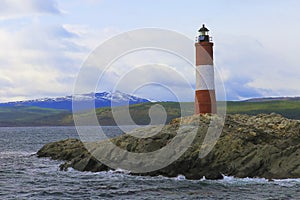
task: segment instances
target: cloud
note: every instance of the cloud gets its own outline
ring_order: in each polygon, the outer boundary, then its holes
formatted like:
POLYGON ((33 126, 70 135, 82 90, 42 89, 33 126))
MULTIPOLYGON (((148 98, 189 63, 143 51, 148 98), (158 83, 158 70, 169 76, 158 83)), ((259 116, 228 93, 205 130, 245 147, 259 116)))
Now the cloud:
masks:
MULTIPOLYGON (((8 20, 0 25, 0 82, 1 86, 0 95, 0 101, 27 99, 46 96, 57 96, 70 94, 80 66, 90 53, 94 49, 105 40, 116 34, 121 32, 116 26, 126 30, 144 25, 148 18, 140 18, 141 24, 126 15, 119 14, 114 15, 104 6, 115 6, 103 0, 74 1, 46 0, 2 0, 0 10, 0 20, 8 20), (59 7, 57 2, 69 10, 68 14, 57 18, 52 16, 66 12, 59 7)), ((287 28, 277 31, 277 23, 271 31, 266 31, 266 27, 270 28, 271 21, 266 25, 264 19, 255 26, 259 33, 244 30, 245 26, 236 26, 234 19, 223 28, 219 25, 222 29, 222 33, 213 34, 215 42, 215 62, 226 87, 228 99, 233 100, 264 96, 289 96, 300 95, 299 85, 300 81, 299 76, 300 72, 297 50, 299 43, 296 29, 287 33, 285 29, 294 28, 297 17, 284 23, 287 28), (238 35, 251 34, 254 38, 245 36, 225 35, 223 31, 229 31, 238 35), (284 37, 290 39, 282 43, 277 41, 278 35, 288 34, 284 37)), ((171 56, 167 56, 159 52, 155 54, 149 54, 143 54, 129 55, 117 62, 105 75, 105 84, 99 86, 98 90, 110 90, 123 75, 138 66, 148 64, 148 68, 136 70, 127 82, 122 88, 125 92, 130 90, 134 84, 142 84, 138 81, 162 83, 171 87, 180 95, 193 102, 193 94, 187 94, 183 91, 189 91, 184 82, 178 81, 178 77, 172 75, 173 71, 160 67, 156 68, 150 64, 156 63, 172 67, 182 74, 195 88, 195 70, 181 61, 171 56)), ((142 96, 163 100, 174 100, 174 96, 162 87, 148 85, 137 91, 142 96)), ((154 24, 160 27, 170 24, 170 20, 161 20, 154 24)), ((94 71, 92 70, 85 76, 88 84, 94 71)), ((178 30, 184 30, 181 26, 169 26, 178 30)), ((189 48, 194 56, 194 44, 189 48)), ((185 15, 189 19, 193 15, 185 15)), ((184 28, 191 27, 185 24, 184 28)), ((283 20, 287 18, 279 18, 283 20)))
POLYGON ((54 0, 48 0, 44 1, 38 0, 1 0, 0 15, 0 20, 10 19, 14 18, 18 18, 26 16, 45 14, 61 14, 62 12, 58 7, 57 2, 54 0))
MULTIPOLYGON (((143 64, 145 65, 137 66, 123 74, 112 77, 109 76, 110 72, 104 78, 104 82, 110 83, 108 84, 113 87, 113 90, 118 90, 123 91, 127 93, 134 94, 152 99, 161 99, 171 101, 190 101, 193 97, 194 89, 189 79, 176 68, 165 64, 143 64)), ((193 74, 193 70, 191 70, 191 74, 193 74)))
MULTIPOLYGON (((33 97, 54 96, 65 94, 67 91, 71 92, 73 82, 79 67, 80 60, 75 59, 66 55, 66 52, 72 53, 67 44, 71 43, 69 39, 77 36, 75 34, 67 31, 61 26, 45 27, 39 24, 34 24, 22 27, 15 31, 0 29, 0 43, 6 48, 0 48, 0 81, 5 89, 0 91, 0 101, 8 101, 18 99, 28 99, 33 97)), ((72 52, 76 54, 77 50, 72 52)))
POLYGON ((255 39, 250 37, 242 36, 228 36, 228 35, 223 38, 219 38, 218 44, 218 48, 215 49, 216 51, 215 59, 224 81, 228 99, 231 100, 244 99, 256 97, 271 96, 293 96, 300 95, 300 89, 298 86, 300 83, 299 75, 300 71, 296 63, 284 60, 285 56, 277 53, 277 48, 282 48, 277 46, 273 49, 271 49, 255 39))
MULTIPOLYGON (((53 25, 45 25, 38 22, 11 29, 0 29, 0 42, 4 48, 0 48, 0 83, 2 87, 0 91, 0 101, 8 101, 53 96, 64 96, 72 93, 73 85, 82 62, 86 59, 90 52, 104 40, 121 31, 115 28, 95 29, 85 25, 75 24, 53 25)), ((298 86, 299 82, 298 75, 300 70, 292 63, 288 62, 258 41, 248 37, 226 37, 216 42, 215 55, 216 65, 224 82, 229 100, 233 100, 264 96, 292 96, 300 94, 298 86)), ((185 101, 193 101, 194 95, 192 90, 195 86, 195 69, 176 56, 157 51, 141 51, 126 55, 115 62, 106 73, 104 78, 98 87, 98 91, 111 90, 121 80, 122 85, 118 89, 129 93, 133 91, 138 95, 153 99, 164 100, 178 100, 178 96, 185 101), (190 82, 189 86, 177 76, 177 72, 190 82), (138 85, 152 82, 135 91, 138 85), (127 73, 132 73, 126 78, 122 77, 127 73), (163 66, 170 66, 174 71, 163 66)), ((85 77, 88 85, 91 77, 88 73, 85 77)), ((98 72, 92 69, 89 73, 94 74, 98 72)))
MULTIPOLYGON (((92 90, 97 86, 95 82, 100 77, 96 91, 102 91, 119 90, 128 93, 134 94, 152 99, 165 100, 175 100, 179 98, 184 99, 183 101, 192 101, 195 84, 195 68, 180 57, 170 53, 159 50, 140 49, 122 56, 115 60, 108 66, 98 66, 99 59, 105 59, 101 53, 96 50, 94 55, 85 66, 84 75, 81 75, 81 90, 87 92, 92 90), (147 93, 147 87, 151 92, 147 93), (173 95, 169 95, 173 92, 173 95)), ((118 48, 118 46, 113 46, 113 48, 118 48)))
POLYGON ((72 25, 68 24, 60 25, 48 25, 38 21, 34 21, 20 26, 18 23, 12 25, 8 28, 0 28, 0 43, 2 44, 0 50, 0 82, 1 86, 0 95, 0 102, 12 101, 44 97, 63 96, 72 94, 74 82, 81 65, 92 49, 114 32, 113 30, 107 29, 92 30, 88 27, 80 25, 72 25))

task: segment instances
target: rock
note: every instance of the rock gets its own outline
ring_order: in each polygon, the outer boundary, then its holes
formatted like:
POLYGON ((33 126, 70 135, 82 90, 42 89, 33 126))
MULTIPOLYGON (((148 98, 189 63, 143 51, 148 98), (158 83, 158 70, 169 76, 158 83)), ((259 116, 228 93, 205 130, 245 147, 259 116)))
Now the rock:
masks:
POLYGON ((91 156, 91 155, 84 146, 84 145, 80 140, 76 139, 68 139, 57 142, 55 142, 49 143, 45 145, 37 152, 37 156, 40 157, 49 157, 55 160, 62 160, 67 161, 59 166, 61 170, 66 170, 70 167, 71 167, 79 171, 91 171, 95 172, 100 171, 105 171, 111 169, 101 163, 91 156))
MULTIPOLYGON (((199 123, 199 128, 196 136, 192 144, 184 154, 174 162, 168 166, 158 170, 138 175, 147 175, 154 176, 161 175, 171 177, 175 177, 179 175, 183 175, 188 179, 200 179, 204 176, 208 179, 221 179, 223 175, 239 177, 258 177, 270 179, 285 178, 300 178, 300 121, 287 119, 277 114, 272 113, 271 115, 261 114, 256 116, 240 115, 227 115, 221 136, 211 152, 203 158, 199 158, 200 149, 211 119, 213 118, 218 119, 217 115, 209 115, 191 116, 172 120, 169 125, 165 126, 160 133, 149 138, 136 138, 130 135, 126 134, 110 140, 119 147, 130 152, 140 153, 151 152, 160 149, 169 143, 174 137, 179 126, 182 125, 194 125, 199 123)), ((80 171, 106 171, 112 169, 101 163, 96 159, 87 151, 82 142, 76 139, 68 139, 61 141, 47 144, 36 154, 40 157, 50 157, 53 159, 67 161, 59 167, 65 171, 69 166, 80 171)), ((108 152, 111 159, 120 159, 118 155, 113 152, 108 152)), ((99 150, 99 143, 101 147, 101 142, 89 145, 94 145, 92 152, 99 150)), ((135 130, 135 134, 139 133, 143 134, 148 133, 146 129, 135 130)), ((188 128, 185 134, 189 134, 188 128)), ((174 152, 178 151, 174 148, 174 152)), ((153 128, 148 130, 153 131, 153 128)))
POLYGON ((80 140, 76 139, 69 139, 61 141, 49 143, 43 146, 37 153, 38 157, 49 157, 55 160, 62 160, 69 161, 73 159, 74 158, 81 156, 82 152, 84 152, 85 148, 83 144, 80 140))

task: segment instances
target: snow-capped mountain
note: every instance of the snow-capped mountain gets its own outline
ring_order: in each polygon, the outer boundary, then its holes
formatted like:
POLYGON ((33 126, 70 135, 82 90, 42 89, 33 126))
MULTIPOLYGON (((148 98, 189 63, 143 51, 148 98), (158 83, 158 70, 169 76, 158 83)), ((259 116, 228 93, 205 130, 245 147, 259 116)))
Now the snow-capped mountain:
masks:
MULTIPOLYGON (((79 95, 75 95, 76 101, 80 101, 84 102, 94 100, 95 102, 95 107, 98 108, 111 106, 120 106, 129 104, 129 105, 142 103, 149 102, 153 102, 153 100, 143 98, 117 91, 118 92, 110 92, 92 93, 79 95)), ((67 97, 49 98, 44 98, 32 100, 3 103, 0 103, 0 107, 21 106, 33 106, 45 108, 62 109, 72 111, 72 96, 65 96, 67 97)))

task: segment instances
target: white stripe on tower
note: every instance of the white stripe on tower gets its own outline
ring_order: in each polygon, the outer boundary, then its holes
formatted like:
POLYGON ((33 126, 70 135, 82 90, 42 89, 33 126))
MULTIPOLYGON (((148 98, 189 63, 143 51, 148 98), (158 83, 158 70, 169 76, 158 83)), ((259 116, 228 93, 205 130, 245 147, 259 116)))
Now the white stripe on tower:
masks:
POLYGON ((215 90, 214 77, 214 66, 212 65, 198 65, 196 68, 196 90, 215 90))

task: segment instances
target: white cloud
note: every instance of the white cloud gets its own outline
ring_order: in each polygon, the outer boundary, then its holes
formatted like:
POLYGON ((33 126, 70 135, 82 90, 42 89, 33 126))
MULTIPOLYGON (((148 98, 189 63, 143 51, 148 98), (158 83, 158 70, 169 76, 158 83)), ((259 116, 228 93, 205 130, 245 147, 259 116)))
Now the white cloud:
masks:
MULTIPOLYGON (((140 3, 132 5, 122 2, 120 7, 116 8, 113 2, 100 0, 76 0, 72 1, 56 0, 1 0, 0 15, 1 24, 0 29, 0 82, 1 86, 0 95, 0 101, 5 101, 19 99, 30 99, 36 97, 66 95, 72 92, 73 83, 81 64, 91 51, 106 39, 124 30, 145 26, 166 27, 185 32, 189 32, 200 17, 193 6, 181 10, 177 3, 171 4, 175 9, 166 13, 172 17, 161 19, 161 15, 153 16, 147 14, 158 8, 149 4, 140 3), (57 2, 68 10, 67 14, 56 17, 52 16, 66 12, 58 6, 57 2), (184 13, 180 24, 175 19, 179 11, 184 13), (136 18, 134 10, 143 10, 142 17, 136 18), (143 11, 146 4, 148 8, 143 11)), ((230 99, 241 99, 259 96, 288 96, 300 95, 300 90, 298 86, 300 82, 299 76, 300 72, 298 53, 299 39, 298 41, 299 29, 296 25, 299 17, 297 10, 298 0, 293 5, 284 3, 277 6, 267 3, 259 10, 253 13, 253 6, 262 5, 257 2, 248 5, 244 3, 236 4, 241 18, 237 18, 230 9, 224 13, 224 4, 217 3, 214 7, 202 15, 212 19, 207 21, 216 27, 211 31, 223 31, 213 33, 215 44, 215 62, 225 83, 230 99), (216 13, 222 17, 217 19, 212 16, 216 13), (235 35, 225 35, 226 30, 235 35), (273 10, 273 5, 280 13, 273 10), (240 36, 241 35, 252 35, 252 37, 240 36), (278 40, 283 37, 285 41, 278 40)), ((120 67, 110 71, 106 78, 112 80, 118 79, 132 67, 137 65, 153 63, 153 56, 138 56, 128 57, 119 63, 120 67)), ((167 80, 162 74, 168 74, 166 70, 157 76, 157 70, 145 70, 136 74, 135 79, 153 80, 167 84, 167 80)), ((157 63, 167 64, 176 68, 192 82, 195 81, 194 70, 186 67, 181 68, 180 64, 171 57, 157 63)), ((152 91, 158 98, 167 99, 166 93, 159 89, 152 87, 152 91)), ((180 84, 170 76, 168 80, 176 82, 180 89, 180 84)), ((107 81, 108 89, 111 82, 107 81)), ((168 3, 160 6, 170 6, 168 3)), ((194 45, 190 49, 194 51, 194 45)), ((194 95, 190 95, 191 101, 194 95)))
POLYGON ((25 17, 23 16, 28 16, 44 14, 61 14, 62 12, 58 7, 57 2, 54 0, 40 1, 42 0, 1 0, 0 15, 0 20, 7 19, 25 17))
POLYGON ((94 49, 101 44, 101 43, 115 35, 121 32, 119 29, 112 27, 108 27, 100 29, 93 28, 86 25, 78 24, 65 24, 64 23, 63 28, 68 31, 74 33, 80 37, 78 38, 74 38, 69 40, 73 42, 73 43, 79 46, 84 47, 87 49, 92 50, 94 49))
POLYGON ((227 35, 221 38, 218 38, 215 57, 218 67, 225 82, 228 96, 229 99, 242 99, 265 96, 293 96, 300 95, 300 90, 299 86, 300 82, 299 76, 300 70, 296 62, 288 61, 286 60, 286 56, 278 53, 278 48, 282 48, 275 44, 275 46, 266 46, 264 43, 250 37, 227 35))
POLYGON ((0 28, 0 43, 2 44, 0 50, 0 82, 1 86, 0 95, 0 102, 29 99, 42 97, 61 96, 72 94, 73 85, 81 65, 92 49, 96 47, 100 42, 108 37, 108 35, 113 33, 114 29, 92 30, 88 27, 79 25, 45 25, 38 21, 33 22, 25 25, 12 28, 0 28))
POLYGON ((66 51, 70 52, 68 47, 63 43, 72 37, 72 33, 69 33, 61 27, 57 26, 51 28, 40 25, 31 25, 23 27, 16 31, 11 31, 3 29, 0 29, 0 43, 2 44, 2 48, 0 48, 0 81, 6 83, 6 89, 0 91, 0 101, 7 101, 17 98, 15 97, 27 99, 34 97, 40 97, 46 95, 59 95, 64 94, 72 89, 73 80, 79 67, 77 61, 65 55, 66 51), (68 79, 67 83, 64 81, 68 79))
MULTIPOLYGON (((5 29, 0 29, 0 42, 2 46, 0 50, 0 83, 2 87, 0 91, 0 101, 7 101, 37 98, 37 97, 66 95, 72 93, 73 84, 80 66, 89 53, 103 41, 121 31, 115 28, 95 29, 85 25, 75 24, 70 24, 51 26, 46 26, 37 21, 29 25, 19 27, 15 30, 5 29)), ((298 77, 299 71, 295 64, 287 62, 270 49, 251 38, 247 37, 228 37, 216 42, 215 55, 216 66, 220 70, 221 76, 225 83, 229 99, 242 99, 260 96, 291 96, 300 94, 298 77)), ((139 65, 155 63, 166 64, 172 67, 182 74, 192 85, 195 81, 195 74, 193 68, 172 55, 166 55, 162 52, 151 53, 147 52, 141 53, 136 52, 118 60, 105 75, 105 84, 100 85, 99 90, 111 90, 122 76, 139 65)), ((193 101, 193 96, 189 88, 168 70, 161 69, 160 74, 158 68, 154 66, 150 69, 136 70, 121 89, 126 92, 131 92, 134 86, 143 82, 154 82, 169 86, 180 96, 185 98, 185 101, 193 101)), ((152 88, 148 84, 144 90, 140 89, 137 94, 143 96, 154 99, 175 100, 173 95, 164 88, 154 84, 152 88), (152 90, 150 94, 144 91, 152 90)), ((86 76, 87 82, 90 77, 86 76)))
MULTIPOLYGON (((98 91, 117 90, 129 93, 133 93, 137 95, 146 97, 151 99, 166 100, 176 100, 176 96, 187 101, 193 100, 193 89, 195 86, 195 71, 194 66, 189 64, 181 58, 172 54, 159 50, 139 49, 141 50, 134 51, 122 56, 105 68, 102 66, 88 68, 89 70, 86 75, 81 77, 86 77, 82 82, 87 85, 83 87, 87 91, 88 91, 95 87, 95 82, 90 79, 98 79, 98 75, 94 75, 103 73, 96 90, 98 91), (150 93, 146 93, 147 88, 150 89, 150 93), (176 95, 169 95, 173 92, 176 95), (168 93, 167 90, 171 90, 168 93)), ((98 59, 103 59, 99 53, 95 56, 96 60, 89 60, 93 63, 99 63, 98 59)))

